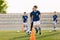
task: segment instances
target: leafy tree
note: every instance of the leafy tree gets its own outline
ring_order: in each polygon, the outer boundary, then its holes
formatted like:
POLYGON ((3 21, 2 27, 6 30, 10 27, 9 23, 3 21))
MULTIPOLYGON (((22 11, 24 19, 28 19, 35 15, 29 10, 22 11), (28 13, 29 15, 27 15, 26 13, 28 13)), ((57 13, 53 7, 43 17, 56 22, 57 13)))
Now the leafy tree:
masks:
POLYGON ((6 13, 7 5, 6 0, 0 0, 0 13, 4 13, 2 14, 6 13))

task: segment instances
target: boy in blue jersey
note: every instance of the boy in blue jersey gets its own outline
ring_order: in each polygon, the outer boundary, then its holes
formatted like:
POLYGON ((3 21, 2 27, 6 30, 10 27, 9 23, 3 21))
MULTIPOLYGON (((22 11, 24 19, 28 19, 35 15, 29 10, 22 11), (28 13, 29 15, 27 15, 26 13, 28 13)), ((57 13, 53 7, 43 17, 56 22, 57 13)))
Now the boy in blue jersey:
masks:
POLYGON ((55 14, 53 15, 53 19, 54 27, 54 31, 56 31, 56 27, 57 19, 56 11, 54 12, 55 14))
POLYGON ((24 29, 25 31, 25 33, 28 29, 27 23, 28 17, 25 11, 24 14, 22 18, 23 18, 24 29))
MULTIPOLYGON (((31 24, 30 31, 32 31, 33 26, 33 22, 31 19, 31 24)), ((32 14, 30 12, 30 18, 32 19, 32 14)), ((35 28, 37 34, 38 30, 35 26, 35 28)))
POLYGON ((41 17, 40 13, 41 15, 40 11, 37 10, 38 7, 36 5, 34 6, 33 7, 33 11, 31 13, 31 21, 33 22, 33 26, 35 29, 36 27, 38 31, 36 31, 36 33, 40 32, 38 33, 41 34, 40 22, 40 15, 41 17))

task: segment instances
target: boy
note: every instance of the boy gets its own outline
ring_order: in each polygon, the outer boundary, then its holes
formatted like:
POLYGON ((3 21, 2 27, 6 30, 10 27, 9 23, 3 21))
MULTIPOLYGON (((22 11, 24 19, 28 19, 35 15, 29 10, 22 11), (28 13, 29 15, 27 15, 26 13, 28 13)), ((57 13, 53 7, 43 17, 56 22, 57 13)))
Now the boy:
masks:
POLYGON ((53 19, 54 27, 54 31, 56 31, 56 27, 57 19, 56 11, 54 12, 55 14, 53 15, 53 19))
POLYGON ((24 31, 26 32, 28 30, 27 21, 28 17, 25 11, 24 14, 22 18, 23 18, 23 19, 24 31))
POLYGON ((33 23, 33 27, 38 29, 38 31, 36 31, 37 34, 39 30, 39 34, 41 34, 40 22, 40 15, 41 13, 36 9, 39 8, 35 5, 34 7, 33 5, 33 11, 31 13, 31 20, 33 23))
MULTIPOLYGON (((33 26, 33 22, 31 19, 31 24, 30 31, 32 31, 33 26)), ((30 12, 30 18, 32 19, 32 14, 30 12)), ((38 30, 35 26, 35 28, 37 34, 38 30)))

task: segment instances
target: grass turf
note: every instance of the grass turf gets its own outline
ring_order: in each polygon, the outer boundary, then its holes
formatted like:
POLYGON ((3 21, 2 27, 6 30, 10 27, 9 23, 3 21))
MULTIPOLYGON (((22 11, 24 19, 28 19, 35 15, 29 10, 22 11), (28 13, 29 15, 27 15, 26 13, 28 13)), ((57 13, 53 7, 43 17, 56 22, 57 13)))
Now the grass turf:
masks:
MULTIPOLYGON (((30 39, 30 35, 25 34, 27 33, 23 33, 21 32, 17 33, 17 31, 0 31, 0 40, 29 40, 30 39)), ((58 30, 55 32, 51 32, 44 30, 42 31, 42 35, 37 34, 35 35, 36 39, 37 40, 60 40, 60 30, 58 30)))

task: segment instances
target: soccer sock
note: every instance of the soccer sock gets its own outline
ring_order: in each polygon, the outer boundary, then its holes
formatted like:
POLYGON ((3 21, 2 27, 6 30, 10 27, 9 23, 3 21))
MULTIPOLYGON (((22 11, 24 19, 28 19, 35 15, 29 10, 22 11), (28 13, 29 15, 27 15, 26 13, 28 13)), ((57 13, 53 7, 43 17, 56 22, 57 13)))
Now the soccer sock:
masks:
POLYGON ((30 31, 32 31, 33 26, 33 22, 32 21, 30 31))
POLYGON ((26 26, 26 31, 29 29, 27 25, 26 26))
POLYGON ((24 26, 24 32, 25 30, 25 24, 24 26))
POLYGON ((35 28, 36 32, 37 34, 38 32, 38 28, 35 28))
POLYGON ((56 26, 54 26, 54 32, 56 30, 56 26))
POLYGON ((56 30, 56 22, 54 25, 54 30, 56 30))
POLYGON ((25 32, 26 32, 28 28, 27 25, 24 25, 24 28, 25 32))
POLYGON ((41 34, 41 28, 39 26, 39 34, 41 34))

